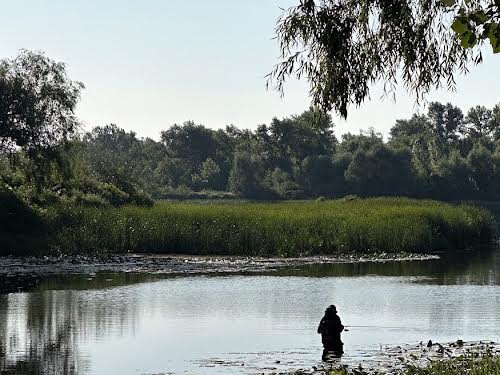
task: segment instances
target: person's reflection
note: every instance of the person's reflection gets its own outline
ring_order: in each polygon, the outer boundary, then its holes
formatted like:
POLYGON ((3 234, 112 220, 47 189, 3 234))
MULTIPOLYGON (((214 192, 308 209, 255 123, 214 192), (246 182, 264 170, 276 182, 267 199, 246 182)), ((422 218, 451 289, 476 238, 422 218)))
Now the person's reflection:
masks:
POLYGON ((322 358, 323 361, 329 361, 336 358, 340 358, 343 353, 343 344, 341 340, 341 333, 344 329, 335 307, 334 305, 330 305, 326 310, 323 318, 321 320, 317 332, 322 335, 322 342, 324 348, 322 358))

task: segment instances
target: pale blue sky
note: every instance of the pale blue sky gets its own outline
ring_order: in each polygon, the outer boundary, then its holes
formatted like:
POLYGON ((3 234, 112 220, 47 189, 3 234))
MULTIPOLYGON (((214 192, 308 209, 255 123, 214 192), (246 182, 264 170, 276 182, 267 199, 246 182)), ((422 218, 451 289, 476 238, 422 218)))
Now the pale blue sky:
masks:
MULTIPOLYGON (((67 63, 70 77, 87 85, 77 112, 88 128, 113 122, 126 129, 157 139, 160 131, 175 123, 191 120, 217 129, 228 124, 254 129, 258 124, 267 123, 275 116, 281 117, 300 112, 310 106, 305 82, 292 82, 287 85, 284 99, 275 92, 266 90, 264 77, 272 68, 278 54, 277 46, 272 39, 275 22, 280 13, 279 7, 288 7, 299 0, 188 0, 3 0, 0 16, 0 57, 12 57, 21 49, 43 50, 52 58, 67 63)), ((458 78, 457 92, 452 93, 442 90, 429 95, 430 100, 450 101, 464 109, 479 104, 491 107, 500 100, 500 55, 493 56, 489 51, 482 66, 472 67, 470 75, 458 78)), ((379 100, 380 90, 375 89, 371 100, 358 109, 352 108, 347 122, 335 118, 336 134, 373 127, 386 134, 396 119, 408 117, 417 110, 413 100, 402 90, 398 91, 396 104, 390 99, 379 100)))

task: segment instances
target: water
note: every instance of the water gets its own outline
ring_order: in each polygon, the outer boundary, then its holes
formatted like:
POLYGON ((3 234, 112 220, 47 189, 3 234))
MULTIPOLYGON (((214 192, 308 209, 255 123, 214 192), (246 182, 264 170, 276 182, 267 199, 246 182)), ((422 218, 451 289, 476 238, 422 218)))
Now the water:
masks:
POLYGON ((341 361, 354 362, 375 356, 381 346, 433 340, 439 342, 457 340, 500 339, 500 256, 494 254, 467 260, 311 266, 261 275, 203 276, 176 278, 162 278, 150 275, 99 274, 95 277, 79 276, 46 280, 29 292, 0 295, 0 369, 9 374, 167 374, 228 374, 270 372, 296 368, 307 368, 320 363, 322 347, 316 329, 326 306, 335 303, 344 324, 353 328, 343 334, 346 356, 341 361))

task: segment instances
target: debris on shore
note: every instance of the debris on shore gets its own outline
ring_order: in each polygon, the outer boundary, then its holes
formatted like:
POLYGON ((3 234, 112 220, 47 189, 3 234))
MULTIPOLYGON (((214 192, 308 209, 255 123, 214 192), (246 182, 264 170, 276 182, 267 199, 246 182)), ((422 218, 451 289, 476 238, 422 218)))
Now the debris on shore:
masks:
POLYGON ((450 361, 471 358, 481 358, 487 356, 494 358, 500 358, 500 343, 492 341, 478 341, 464 342, 462 339, 455 342, 445 343, 421 342, 417 345, 403 345, 381 348, 378 354, 366 359, 359 363, 353 360, 338 359, 318 366, 313 366, 308 369, 302 369, 286 372, 274 372, 265 374, 282 375, 326 375, 334 374, 377 375, 399 375, 410 369, 422 369, 426 368, 430 365, 439 361, 450 361))
POLYGON ((293 267, 298 267, 316 264, 381 262, 396 261, 415 261, 439 259, 436 255, 417 254, 400 252, 401 253, 379 253, 361 254, 355 253, 289 258, 244 257, 240 256, 200 256, 178 255, 134 254, 112 254, 104 256, 87 256, 77 255, 73 256, 17 257, 0 257, 0 293, 7 293, 21 291, 37 284, 40 279, 56 276, 80 275, 102 273, 122 273, 153 274, 170 276, 213 274, 243 274, 264 272, 293 267))

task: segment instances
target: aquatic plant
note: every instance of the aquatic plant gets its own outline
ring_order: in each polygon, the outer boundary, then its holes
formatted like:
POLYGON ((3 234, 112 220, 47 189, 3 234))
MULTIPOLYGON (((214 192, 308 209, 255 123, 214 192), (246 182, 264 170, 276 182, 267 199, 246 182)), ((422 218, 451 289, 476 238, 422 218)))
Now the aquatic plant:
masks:
POLYGON ((492 243, 494 236, 494 219, 487 210, 467 205, 454 205, 435 201, 400 198, 375 198, 369 199, 267 203, 211 203, 206 204, 167 202, 158 202, 152 207, 127 206, 115 208, 68 207, 48 210, 47 217, 49 222, 52 249, 64 252, 78 253, 85 252, 133 252, 268 256, 295 256, 333 253, 338 252, 427 252, 473 248, 477 244, 492 243))
POLYGON ((491 353, 483 355, 473 355, 463 356, 456 358, 436 361, 432 361, 428 367, 422 368, 411 366, 408 369, 403 375, 500 375, 500 357, 491 355, 491 353))
MULTIPOLYGON (((427 367, 417 367, 409 364, 406 371, 401 371, 396 373, 402 375, 496 375, 500 374, 500 357, 489 354, 483 355, 473 355, 463 356, 456 358, 450 358, 437 361, 431 361, 427 367)), ((350 371, 345 368, 341 368, 324 372, 325 375, 363 375, 375 374, 380 372, 367 371, 361 368, 350 371)), ((396 372, 390 372, 395 374, 396 372)))

